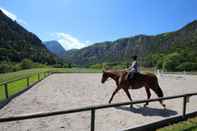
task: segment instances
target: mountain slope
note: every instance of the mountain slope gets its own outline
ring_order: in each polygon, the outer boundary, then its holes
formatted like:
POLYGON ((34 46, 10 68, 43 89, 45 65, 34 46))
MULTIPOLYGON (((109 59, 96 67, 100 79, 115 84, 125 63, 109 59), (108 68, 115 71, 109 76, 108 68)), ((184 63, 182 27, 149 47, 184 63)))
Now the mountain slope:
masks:
POLYGON ((49 51, 55 54, 61 58, 64 56, 65 52, 65 50, 58 41, 53 40, 51 41, 47 41, 42 43, 47 47, 47 48, 49 51))
POLYGON ((42 42, 37 36, 30 32, 25 29, 15 21, 14 21, 8 17, 0 10, 0 61, 10 61, 19 62, 25 58, 27 58, 32 60, 35 62, 46 63, 51 64, 55 63, 56 59, 54 55, 50 53, 42 43, 42 42))
MULTIPOLYGON (((163 53, 167 53, 171 51, 175 50, 178 48, 186 48, 184 47, 190 48, 194 53, 197 46, 197 21, 193 21, 193 22, 174 32, 163 33, 155 36, 140 35, 132 37, 122 38, 115 41, 101 42, 79 50, 71 51, 67 51, 65 55, 65 59, 75 64, 82 65, 86 65, 99 63, 106 62, 130 62, 131 60, 131 56, 134 55, 138 55, 142 61, 152 54, 163 53)), ((143 62, 146 64, 147 61, 143 62)))

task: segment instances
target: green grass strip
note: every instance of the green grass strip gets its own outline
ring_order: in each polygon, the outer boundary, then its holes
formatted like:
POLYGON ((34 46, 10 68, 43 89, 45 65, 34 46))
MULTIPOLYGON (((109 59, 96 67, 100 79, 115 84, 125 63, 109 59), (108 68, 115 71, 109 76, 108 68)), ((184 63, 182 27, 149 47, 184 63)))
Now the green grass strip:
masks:
POLYGON ((5 99, 5 95, 4 86, 2 85, 0 85, 0 101, 4 100, 5 99))
POLYGON ((38 81, 38 75, 36 74, 34 75, 32 75, 29 79, 29 81, 30 85, 31 85, 38 81))
POLYGON ((26 87, 27 89, 27 80, 25 79, 21 79, 23 80, 19 80, 8 84, 8 92, 9 96, 11 96, 25 89, 26 87))
MULTIPOLYGON (((0 83, 7 81, 18 79, 18 78, 30 76, 35 74, 49 71, 53 71, 57 69, 58 68, 39 68, 37 69, 33 69, 23 70, 16 72, 7 73, 3 74, 0 74, 0 83)), ((58 69, 61 70, 62 70, 62 68, 58 69)))
POLYGON ((186 121, 180 122, 176 124, 171 125, 157 130, 158 131, 197 131, 197 117, 189 119, 186 121))

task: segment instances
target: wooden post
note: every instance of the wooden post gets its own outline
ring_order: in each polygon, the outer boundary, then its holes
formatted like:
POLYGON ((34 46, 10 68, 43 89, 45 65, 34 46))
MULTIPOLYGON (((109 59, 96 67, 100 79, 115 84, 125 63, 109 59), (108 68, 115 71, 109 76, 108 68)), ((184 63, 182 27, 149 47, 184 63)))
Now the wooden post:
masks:
POLYGON ((91 109, 91 125, 90 130, 93 131, 94 131, 95 127, 95 109, 91 109))
POLYGON ((38 82, 40 79, 40 74, 38 72, 38 82))
POLYGON ((4 85, 5 93, 5 95, 7 99, 9 98, 8 89, 8 84, 6 82, 4 85))
POLYGON ((188 96, 184 96, 183 99, 183 110, 182 115, 184 119, 186 112, 186 104, 187 104, 186 100, 188 96))
POLYGON ((29 87, 29 77, 27 77, 27 87, 29 87))
POLYGON ((46 72, 44 72, 44 78, 46 78, 46 72))

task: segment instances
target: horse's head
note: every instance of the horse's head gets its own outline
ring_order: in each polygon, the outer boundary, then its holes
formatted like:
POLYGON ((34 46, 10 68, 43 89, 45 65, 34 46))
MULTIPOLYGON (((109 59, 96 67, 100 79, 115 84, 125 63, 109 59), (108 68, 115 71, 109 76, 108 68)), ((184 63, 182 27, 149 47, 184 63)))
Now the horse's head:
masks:
POLYGON ((104 83, 109 77, 108 73, 105 71, 103 71, 102 80, 101 78, 101 83, 104 83))

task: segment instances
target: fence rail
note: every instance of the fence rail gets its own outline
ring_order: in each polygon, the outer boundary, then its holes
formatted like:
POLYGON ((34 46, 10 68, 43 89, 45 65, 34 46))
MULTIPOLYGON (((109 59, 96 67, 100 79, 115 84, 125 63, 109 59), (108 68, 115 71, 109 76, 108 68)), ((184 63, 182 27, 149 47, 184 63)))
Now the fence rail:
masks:
POLYGON ((40 73, 36 73, 32 75, 30 75, 16 79, 7 81, 0 83, 0 87, 3 88, 4 88, 5 99, 4 100, 8 99, 10 97, 8 88, 8 84, 16 82, 22 80, 26 80, 26 87, 27 89, 30 85, 30 78, 34 76, 35 75, 37 75, 37 80, 35 82, 42 80, 41 79, 40 74, 43 74, 44 75, 42 79, 43 79, 49 75, 50 75, 50 72, 44 72, 40 73))
POLYGON ((197 93, 188 93, 190 94, 185 94, 181 95, 171 96, 159 98, 157 98, 146 100, 139 100, 131 102, 126 102, 111 104, 100 105, 92 106, 81 108, 74 109, 68 110, 59 111, 51 112, 47 112, 31 114, 17 116, 4 118, 0 118, 0 123, 5 122, 15 121, 19 120, 32 119, 44 117, 54 116, 59 115, 67 114, 80 112, 89 111, 91 112, 91 119, 90 123, 91 125, 90 130, 93 131, 94 131, 95 127, 95 114, 96 110, 102 109, 115 107, 127 105, 133 104, 137 104, 149 102, 153 102, 161 100, 167 100, 174 99, 183 98, 183 105, 182 116, 183 118, 186 117, 186 108, 189 97, 196 95, 197 95, 197 93))

